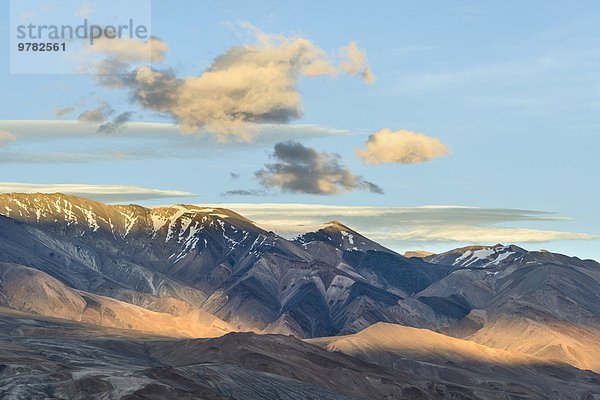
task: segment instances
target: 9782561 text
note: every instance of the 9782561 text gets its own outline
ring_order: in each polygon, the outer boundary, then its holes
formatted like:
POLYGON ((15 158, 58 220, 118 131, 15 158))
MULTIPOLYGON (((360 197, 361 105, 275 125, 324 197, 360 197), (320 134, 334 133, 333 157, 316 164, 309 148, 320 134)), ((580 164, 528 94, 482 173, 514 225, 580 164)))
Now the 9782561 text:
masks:
POLYGON ((59 43, 45 42, 19 42, 17 45, 17 50, 20 52, 66 52, 66 42, 59 43))

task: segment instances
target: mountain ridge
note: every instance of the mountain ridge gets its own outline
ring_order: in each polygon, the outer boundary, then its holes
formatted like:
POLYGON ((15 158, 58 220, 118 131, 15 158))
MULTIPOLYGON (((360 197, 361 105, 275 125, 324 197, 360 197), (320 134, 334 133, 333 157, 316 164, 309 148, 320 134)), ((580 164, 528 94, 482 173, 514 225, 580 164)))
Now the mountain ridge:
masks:
POLYGON ((408 272, 416 270, 415 263, 343 226, 325 228, 323 241, 337 240, 337 245, 320 241, 326 255, 314 252, 312 246, 303 246, 260 228, 238 214, 222 209, 181 205, 151 209, 138 206, 109 206, 79 198, 60 195, 0 195, 0 211, 6 218, 4 232, 12 231, 0 245, 12 250, 0 254, 0 260, 39 268, 76 289, 93 292, 152 309, 164 297, 171 297, 201 308, 236 325, 237 329, 296 334, 301 337, 356 331, 380 320, 392 321, 441 328, 447 324, 446 317, 437 318, 426 304, 409 299, 400 279, 383 270, 369 270, 368 260, 374 257, 391 257, 404 265, 408 272), (364 273, 357 272, 351 264, 355 263, 364 273), (18 228, 9 228, 11 221, 17 222, 18 228), (366 251, 371 251, 367 257, 358 256, 366 251))
POLYGON ((355 334, 377 323, 390 323, 429 330, 486 345, 556 360, 565 360, 578 367, 600 370, 594 359, 600 352, 600 346, 592 339, 600 330, 600 263, 548 252, 528 251, 515 245, 470 246, 424 257, 408 258, 382 246, 339 222, 333 222, 291 241, 261 228, 246 218, 228 209, 190 205, 150 208, 138 206, 107 205, 85 199, 61 195, 0 195, 0 262, 17 264, 43 272, 75 291, 113 299, 178 318, 193 310, 213 315, 238 330, 291 335, 302 338, 355 334), (535 342, 520 338, 518 345, 502 340, 503 331, 532 332, 535 342), (549 346, 539 346, 547 337, 549 346))

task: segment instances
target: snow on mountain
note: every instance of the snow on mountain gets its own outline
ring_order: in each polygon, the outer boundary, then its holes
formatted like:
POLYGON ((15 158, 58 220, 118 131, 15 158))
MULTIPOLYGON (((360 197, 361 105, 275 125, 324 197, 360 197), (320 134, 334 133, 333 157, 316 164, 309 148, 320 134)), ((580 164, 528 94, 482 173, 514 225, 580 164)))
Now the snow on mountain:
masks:
MULTIPOLYGON (((322 230, 307 234, 293 242, 258 227, 244 217, 225 209, 188 205, 177 205, 152 209, 133 205, 107 205, 81 198, 61 195, 0 195, 0 225, 6 225, 4 238, 0 227, 0 261, 13 262, 36 267, 74 288, 112 297, 156 310, 163 310, 168 299, 182 301, 193 307, 200 307, 233 324, 236 328, 298 335, 302 337, 336 333, 342 330, 352 332, 381 320, 438 328, 448 324, 445 317, 439 320, 425 304, 405 297, 441 276, 421 261, 410 261, 337 222, 328 223, 322 230), (419 276, 414 287, 410 276, 419 276)), ((442 275, 445 268, 434 266, 442 275)))
MULTIPOLYGON (((600 316, 600 265, 592 261, 546 252, 527 251, 517 246, 472 246, 420 258, 407 258, 374 242, 339 222, 330 222, 318 231, 307 233, 291 241, 260 228, 244 217, 226 209, 188 205, 154 208, 131 205, 108 205, 80 198, 61 195, 34 195, 0 194, 0 262, 15 263, 42 271, 73 289, 112 298, 152 310, 178 316, 190 309, 202 309, 229 323, 235 329, 288 334, 305 337, 353 333, 379 322, 389 322, 466 336, 484 328, 478 338, 488 344, 498 339, 487 321, 513 315, 540 322, 546 327, 554 321, 581 326, 597 326, 600 316)), ((560 327, 560 335, 569 335, 560 327)))
POLYGON ((305 248, 309 248, 315 244, 323 242, 328 244, 343 252, 348 250, 361 251, 374 250, 394 253, 393 251, 367 238, 343 224, 337 221, 332 221, 324 224, 324 227, 315 232, 311 232, 301 235, 294 240, 305 248))
POLYGON ((528 252, 516 246, 506 246, 498 244, 494 246, 470 246, 449 251, 444 253, 431 255, 424 257, 426 261, 438 264, 451 265, 456 268, 487 268, 494 267, 513 260, 528 252))

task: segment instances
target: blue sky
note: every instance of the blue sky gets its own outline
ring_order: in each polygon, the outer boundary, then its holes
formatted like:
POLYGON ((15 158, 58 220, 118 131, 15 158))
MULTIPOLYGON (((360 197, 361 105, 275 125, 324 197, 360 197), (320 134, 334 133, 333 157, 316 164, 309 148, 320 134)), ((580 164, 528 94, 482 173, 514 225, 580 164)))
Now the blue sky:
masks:
MULTIPOLYGON (((18 75, 9 73, 10 26, 2 23, 0 84, 3 89, 0 111, 0 130, 14 133, 17 139, 0 149, 0 182, 62 184, 131 185, 188 192, 198 196, 137 201, 148 205, 181 202, 210 204, 239 203, 319 204, 336 206, 409 207, 444 205, 551 212, 566 218, 495 221, 481 216, 473 224, 490 228, 517 228, 585 234, 589 237, 517 243, 529 248, 543 248, 600 260, 600 233, 598 133, 600 122, 600 3, 593 1, 558 2, 520 1, 495 2, 477 1, 421 2, 393 1, 356 5, 340 2, 152 1, 152 34, 168 44, 165 62, 179 77, 200 75, 218 57, 233 47, 254 42, 253 34, 240 25, 246 21, 264 33, 305 38, 331 56, 352 40, 365 51, 376 80, 370 86, 354 75, 299 77, 297 88, 303 107, 303 116, 282 127, 270 126, 268 138, 248 143, 216 143, 209 135, 184 136, 174 128, 159 137, 145 134, 144 127, 128 128, 105 137, 86 132, 66 138, 55 133, 30 135, 31 126, 5 122, 16 120, 75 120, 81 112, 106 101, 117 113, 135 111, 132 122, 170 123, 174 121, 130 101, 127 91, 98 86, 90 75, 18 75), (340 154, 340 162, 354 174, 382 187, 384 195, 357 189, 329 195, 284 192, 268 187, 265 194, 252 196, 222 196, 225 191, 240 189, 263 189, 253 173, 273 161, 273 145, 281 140, 295 140, 318 151, 340 154), (355 153, 370 135, 384 128, 414 131, 438 139, 451 150, 451 154, 418 164, 387 163, 367 166, 355 153), (32 161, 31 156, 49 151, 65 153, 108 153, 117 155, 67 162, 61 158, 32 161), (78 105, 72 114, 56 117, 54 109, 78 105), (121 156, 131 150, 136 156, 121 156)), ((418 240, 386 240, 400 250, 417 247, 439 251, 475 241, 441 240, 424 236, 418 240)), ((9 2, 3 2, 0 9, 6 22, 10 16, 9 2)), ((461 224, 448 218, 439 220, 441 225, 461 224)), ((401 221, 397 223, 420 227, 419 222, 401 221)), ((360 225, 363 230, 377 232, 374 227, 360 225)))

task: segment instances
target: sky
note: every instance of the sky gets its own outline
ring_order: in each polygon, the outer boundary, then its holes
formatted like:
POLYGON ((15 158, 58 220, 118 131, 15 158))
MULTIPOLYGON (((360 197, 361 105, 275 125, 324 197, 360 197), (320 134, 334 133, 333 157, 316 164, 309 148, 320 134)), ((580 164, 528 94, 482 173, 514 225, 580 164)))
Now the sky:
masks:
POLYGON ((399 251, 422 249, 438 252, 469 244, 515 243, 530 249, 541 248, 600 261, 600 157, 600 5, 597 1, 550 2, 528 1, 383 1, 372 4, 302 1, 178 1, 131 2, 117 17, 133 16, 151 25, 152 39, 116 44, 103 37, 93 46, 70 47, 69 60, 82 68, 58 71, 56 54, 40 61, 15 66, 14 22, 17 18, 50 24, 57 15, 71 22, 108 12, 107 2, 49 2, 32 16, 16 8, 28 6, 2 2, 0 86, 0 191, 58 191, 114 202, 131 202, 150 206, 180 203, 223 205, 250 216, 257 222, 289 236, 335 218, 399 251))

